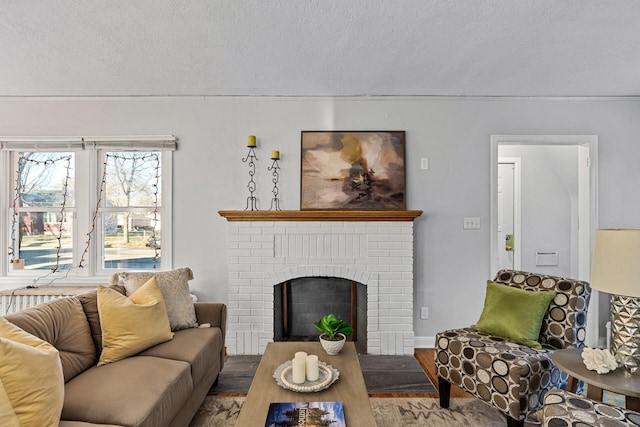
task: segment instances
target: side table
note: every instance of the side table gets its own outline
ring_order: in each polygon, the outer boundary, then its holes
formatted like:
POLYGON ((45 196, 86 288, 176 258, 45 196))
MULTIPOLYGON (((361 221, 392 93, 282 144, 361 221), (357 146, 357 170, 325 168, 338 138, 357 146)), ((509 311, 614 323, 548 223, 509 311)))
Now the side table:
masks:
POLYGON ((576 392, 577 386, 577 380, 582 380, 588 384, 587 393, 587 398, 598 401, 602 401, 603 390, 607 390, 614 393, 624 395, 626 400, 626 408, 640 413, 640 370, 632 375, 623 368, 619 368, 606 374, 599 374, 586 368, 583 362, 581 354, 583 349, 570 348, 558 350, 553 354, 552 359, 553 363, 569 375, 567 390, 572 392, 576 392))

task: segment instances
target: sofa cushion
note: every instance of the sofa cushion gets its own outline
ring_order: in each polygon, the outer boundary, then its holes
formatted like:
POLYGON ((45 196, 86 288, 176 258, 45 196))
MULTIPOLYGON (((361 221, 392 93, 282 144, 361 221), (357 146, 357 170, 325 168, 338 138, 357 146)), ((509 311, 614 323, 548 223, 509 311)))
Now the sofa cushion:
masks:
POLYGON ((193 388, 189 365, 184 362, 153 357, 135 356, 99 367, 92 367, 65 385, 65 396, 61 420, 80 420, 92 423, 125 426, 154 427, 167 426, 191 395, 193 388))
POLYGON ((128 297, 124 296, 113 290, 99 285, 97 292, 98 309, 101 321, 102 337, 102 351, 98 366, 114 362, 135 354, 156 344, 172 339, 174 334, 171 332, 163 297, 153 276, 149 281, 128 297))
POLYGON ((52 426, 57 425, 63 404, 64 380, 61 363, 56 349, 50 344, 26 332, 3 318, 0 318, 0 353, 1 357, 0 370, 0 424, 4 427, 29 427, 52 426))
POLYGON ((172 331, 188 328, 197 327, 198 325, 192 298, 189 289, 188 280, 193 279, 193 274, 191 269, 187 268, 181 268, 172 271, 154 272, 132 272, 116 273, 112 279, 112 284, 116 284, 118 278, 121 279, 127 295, 131 294, 151 278, 155 276, 165 301, 172 331))
POLYGON ((90 327, 79 300, 72 298, 65 298, 43 304, 7 315, 5 318, 27 332, 38 337, 54 346, 59 352, 64 374, 65 383, 95 363, 96 352, 90 332, 90 327))
POLYGON ((209 373, 213 371, 217 372, 221 369, 220 362, 220 350, 223 346, 223 339, 221 330, 218 328, 192 328, 175 332, 173 340, 159 344, 148 349, 139 354, 139 356, 152 356, 187 362, 191 365, 191 373, 194 384, 198 384, 209 373))
MULTIPOLYGON (((99 314, 97 304, 97 289, 86 293, 81 294, 76 297, 81 303, 85 314, 89 323, 91 334, 96 350, 96 362, 102 351, 102 334, 99 314)), ((114 285, 109 287, 123 295, 125 295, 125 290, 122 286, 114 285)))

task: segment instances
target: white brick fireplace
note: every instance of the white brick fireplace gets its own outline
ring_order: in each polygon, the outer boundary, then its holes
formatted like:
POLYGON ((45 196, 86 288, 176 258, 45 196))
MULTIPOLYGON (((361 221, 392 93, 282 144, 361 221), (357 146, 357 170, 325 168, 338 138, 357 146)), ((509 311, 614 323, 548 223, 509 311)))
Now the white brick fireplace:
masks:
POLYGON ((420 215, 422 211, 370 211, 344 212, 326 211, 322 212, 304 211, 219 211, 228 221, 228 315, 226 345, 229 354, 262 354, 266 346, 274 338, 274 286, 288 280, 303 277, 334 277, 348 279, 367 286, 367 353, 372 354, 414 354, 413 305, 413 219, 420 215))

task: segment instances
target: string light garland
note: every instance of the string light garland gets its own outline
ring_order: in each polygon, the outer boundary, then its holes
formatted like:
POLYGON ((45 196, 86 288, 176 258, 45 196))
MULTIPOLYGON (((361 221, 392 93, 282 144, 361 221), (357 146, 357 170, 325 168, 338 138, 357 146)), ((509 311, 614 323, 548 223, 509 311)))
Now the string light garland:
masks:
POLYGON ((67 155, 66 160, 66 164, 64 167, 66 168, 66 172, 63 185, 63 191, 61 208, 59 217, 58 228, 58 233, 56 237, 58 242, 57 246, 56 257, 56 263, 51 273, 55 273, 58 269, 60 264, 61 253, 62 247, 62 232, 65 218, 66 214, 65 210, 66 208, 66 202, 68 194, 68 187, 70 176, 71 164, 70 166, 71 157, 67 155))
MULTIPOLYGON (((134 161, 140 160, 144 162, 150 159, 156 163, 153 167, 154 172, 151 185, 152 189, 153 218, 151 232, 151 240, 154 253, 152 260, 154 269, 158 268, 158 264, 160 260, 160 250, 157 239, 156 228, 159 213, 158 200, 160 177, 160 158, 159 154, 155 152, 150 153, 129 155, 125 155, 113 153, 107 153, 105 161, 103 165, 103 174, 95 213, 93 217, 90 233, 87 234, 89 238, 87 243, 87 247, 80 262, 84 262, 84 255, 88 250, 90 243, 90 235, 95 229, 99 209, 102 203, 107 174, 107 167, 109 159, 113 159, 115 165, 115 160, 134 161)), ((128 224, 123 225, 128 227, 128 224)))
POLYGON ((20 178, 23 172, 25 163, 22 156, 18 160, 18 167, 16 172, 16 176, 14 192, 14 197, 12 207, 11 239, 12 244, 9 247, 9 252, 8 252, 12 265, 15 261, 15 247, 17 227, 18 220, 19 214, 18 209, 19 200, 20 196, 21 182, 20 178))
MULTIPOLYGON (((69 194, 69 182, 71 178, 71 155, 65 155, 55 159, 39 160, 29 158, 22 154, 18 159, 18 167, 16 173, 15 195, 13 200, 11 230, 11 245, 8 252, 11 263, 15 263, 21 240, 18 230, 21 204, 20 200, 24 187, 22 180, 26 165, 30 162, 38 166, 51 167, 64 160, 66 172, 63 181, 61 195, 62 201, 60 205, 59 218, 57 222, 56 247, 55 261, 49 273, 35 279, 28 287, 33 288, 38 287, 38 282, 55 273, 61 268, 60 263, 62 255, 62 241, 64 224, 67 213, 67 201, 69 194)), ((159 209, 158 204, 158 195, 160 187, 160 157, 158 153, 152 151, 151 153, 127 155, 107 153, 103 165, 103 174, 100 182, 95 210, 92 215, 90 229, 86 235, 87 239, 77 268, 84 268, 86 257, 90 250, 104 196, 109 160, 121 159, 127 161, 135 161, 140 160, 144 162, 150 159, 155 162, 151 186, 152 190, 153 221, 151 228, 151 242, 153 242, 154 255, 152 259, 154 270, 158 267, 160 256, 160 249, 157 241, 156 226, 158 222, 159 209)), ((71 266, 64 276, 53 279, 48 284, 54 283, 53 281, 67 277, 74 266, 71 266)))
POLYGON ((154 247, 153 268, 155 269, 159 260, 159 256, 160 250, 158 243, 156 239, 156 225, 158 221, 158 197, 159 187, 160 173, 159 175, 160 167, 160 162, 159 157, 156 153, 154 156, 156 161, 155 172, 155 181, 152 185, 154 189, 153 195, 154 197, 153 225, 152 230, 152 238, 154 243, 154 247))
POLYGON ((61 195, 62 201, 60 205, 59 218, 57 222, 58 228, 55 238, 57 239, 55 261, 49 273, 34 280, 30 287, 37 287, 37 282, 57 272, 60 268, 60 264, 62 249, 62 242, 64 222, 66 216, 66 212, 68 193, 68 186, 71 176, 71 162, 72 156, 66 155, 54 159, 40 160, 30 158, 23 154, 19 157, 16 178, 15 192, 12 209, 13 209, 11 232, 12 245, 9 252, 11 258, 10 262, 15 264, 16 256, 16 240, 18 240, 18 248, 20 238, 16 239, 17 226, 20 213, 19 208, 21 195, 24 188, 22 177, 25 171, 26 165, 30 163, 34 165, 48 167, 54 166, 59 162, 65 162, 64 167, 66 171, 63 182, 61 195))
POLYGON ((91 220, 90 229, 88 233, 86 233, 87 239, 85 243, 85 247, 82 253, 81 258, 78 265, 79 268, 84 268, 84 263, 87 259, 85 258, 89 251, 93 235, 95 232, 97 221, 99 214, 99 209, 101 205, 104 192, 104 188, 106 183, 106 178, 107 164, 108 154, 103 164, 103 174, 99 186, 96 206, 93 212, 91 220))

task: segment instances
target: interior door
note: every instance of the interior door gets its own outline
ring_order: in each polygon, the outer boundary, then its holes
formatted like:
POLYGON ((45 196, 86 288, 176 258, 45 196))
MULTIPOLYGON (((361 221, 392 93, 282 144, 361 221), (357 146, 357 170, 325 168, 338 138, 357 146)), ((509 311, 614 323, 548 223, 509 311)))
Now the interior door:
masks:
POLYGON ((498 269, 515 269, 515 239, 520 237, 515 235, 514 226, 515 215, 514 204, 514 195, 515 163, 498 163, 498 216, 497 241, 498 269))

